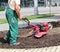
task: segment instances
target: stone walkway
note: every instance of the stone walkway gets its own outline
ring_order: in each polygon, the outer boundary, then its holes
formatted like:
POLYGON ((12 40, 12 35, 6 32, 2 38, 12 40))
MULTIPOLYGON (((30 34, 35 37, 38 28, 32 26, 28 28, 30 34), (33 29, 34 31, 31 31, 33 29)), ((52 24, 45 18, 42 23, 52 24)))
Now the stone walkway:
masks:
POLYGON ((60 46, 52 46, 54 47, 49 47, 41 48, 37 48, 25 49, 0 49, 0 52, 60 52, 60 46))

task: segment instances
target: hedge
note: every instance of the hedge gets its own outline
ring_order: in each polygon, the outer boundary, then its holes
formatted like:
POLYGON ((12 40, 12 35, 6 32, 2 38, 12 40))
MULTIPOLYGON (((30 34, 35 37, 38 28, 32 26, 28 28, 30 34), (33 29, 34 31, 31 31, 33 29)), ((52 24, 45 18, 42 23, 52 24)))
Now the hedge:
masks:
POLYGON ((0 7, 0 11, 4 11, 5 9, 5 7, 0 7))

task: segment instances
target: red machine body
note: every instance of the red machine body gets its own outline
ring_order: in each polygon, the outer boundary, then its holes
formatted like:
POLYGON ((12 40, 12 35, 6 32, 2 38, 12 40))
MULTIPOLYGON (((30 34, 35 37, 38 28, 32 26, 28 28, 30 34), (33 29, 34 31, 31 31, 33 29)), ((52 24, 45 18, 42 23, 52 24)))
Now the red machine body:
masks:
POLYGON ((49 22, 45 22, 41 23, 34 25, 36 24, 30 24, 30 22, 27 18, 23 18, 24 21, 27 22, 28 26, 33 27, 31 31, 30 30, 29 34, 35 36, 33 37, 39 38, 47 34, 48 28, 49 30, 48 23, 49 22))
POLYGON ((48 28, 48 23, 46 22, 41 23, 36 25, 30 24, 28 25, 34 28, 28 33, 31 35, 33 35, 37 38, 43 37, 42 36, 47 34, 48 28))

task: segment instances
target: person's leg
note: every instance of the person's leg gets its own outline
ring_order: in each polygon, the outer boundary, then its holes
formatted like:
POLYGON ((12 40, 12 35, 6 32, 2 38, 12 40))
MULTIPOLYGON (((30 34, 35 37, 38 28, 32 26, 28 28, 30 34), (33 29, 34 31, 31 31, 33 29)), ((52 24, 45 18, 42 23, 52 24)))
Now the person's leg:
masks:
POLYGON ((18 19, 16 13, 14 12, 15 13, 11 16, 10 25, 10 45, 11 45, 15 43, 16 43, 18 32, 18 19))
POLYGON ((6 34, 4 38, 6 39, 9 38, 10 40, 10 44, 12 44, 16 43, 16 41, 18 33, 18 19, 16 13, 15 14, 13 10, 9 8, 8 10, 7 8, 7 19, 9 26, 9 30, 7 34, 6 34))
MULTIPOLYGON (((8 30, 8 32, 6 34, 3 38, 5 40, 7 40, 10 36, 10 30, 8 30)), ((6 15, 5 13, 6 17, 8 23, 9 25, 9 14, 8 10, 9 12, 8 8, 6 11, 6 15)))
POLYGON ((8 8, 6 13, 7 15, 7 19, 9 26, 9 30, 7 34, 6 34, 4 38, 6 39, 9 38, 10 40, 10 45, 14 45, 12 44, 16 43, 16 41, 18 33, 18 18, 16 14, 17 13, 12 10, 13 9, 8 8))
POLYGON ((4 37, 3 39, 5 40, 9 39, 10 35, 10 34, 9 30, 4 37))

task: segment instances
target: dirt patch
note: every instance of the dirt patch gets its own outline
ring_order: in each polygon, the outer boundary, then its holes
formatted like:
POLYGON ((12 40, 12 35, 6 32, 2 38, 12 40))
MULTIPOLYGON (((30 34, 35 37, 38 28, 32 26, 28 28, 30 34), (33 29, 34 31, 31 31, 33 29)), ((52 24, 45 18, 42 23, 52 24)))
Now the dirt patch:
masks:
MULTIPOLYGON (((39 48, 52 46, 56 46, 60 45, 60 27, 57 27, 53 28, 53 29, 48 31, 47 35, 44 36, 38 39, 33 37, 34 36, 28 37, 26 36, 30 35, 27 33, 32 29, 30 28, 25 28, 19 29, 19 33, 17 41, 21 43, 20 44, 19 46, 10 46, 10 45, 6 43, 7 44, 0 44, 0 48, 18 48, 18 49, 22 48, 20 49, 25 48, 39 48)), ((1 38, 5 35, 7 31, 3 31, 5 32, 0 32, 0 42, 3 40, 1 38)), ((55 25, 56 25, 56 24, 55 23, 55 25)))

